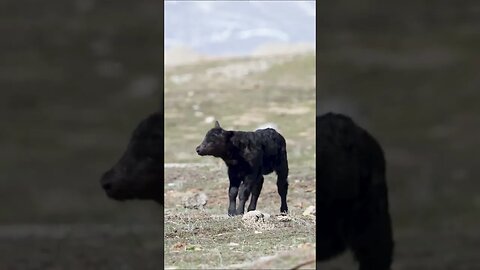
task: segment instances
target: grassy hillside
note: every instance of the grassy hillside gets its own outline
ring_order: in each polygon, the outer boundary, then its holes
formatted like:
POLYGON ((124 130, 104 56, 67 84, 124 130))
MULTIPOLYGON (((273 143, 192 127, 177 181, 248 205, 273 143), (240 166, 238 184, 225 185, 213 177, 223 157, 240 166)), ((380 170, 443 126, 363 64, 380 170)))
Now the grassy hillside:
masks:
MULTIPOLYGON (((294 256, 282 260, 283 267, 293 267, 314 258, 315 221, 312 217, 301 215, 307 207, 315 204, 315 53, 211 60, 192 64, 167 68, 165 75, 165 163, 200 163, 204 166, 188 166, 181 168, 167 165, 165 173, 166 188, 165 223, 165 262, 167 267, 175 269, 207 269, 246 266, 259 257, 272 256, 279 252, 287 251, 294 256), (257 209, 272 215, 271 220, 252 226, 242 221, 241 217, 230 218, 226 217, 228 198, 228 179, 225 166, 221 160, 210 157, 199 157, 194 149, 202 140, 208 130, 213 127, 213 120, 219 120, 224 128, 232 130, 253 130, 264 124, 273 123, 286 139, 290 171, 288 200, 291 220, 286 222, 278 221, 274 215, 279 214, 280 199, 277 191, 275 174, 267 176, 257 209), (204 210, 184 209, 182 200, 200 192, 204 193, 209 197, 204 210), (302 247, 310 248, 296 250, 302 247)), ((311 263, 301 269, 312 269, 315 265, 311 263)), ((263 267, 273 267, 274 262, 263 267)))
POLYGON ((238 130, 253 130, 262 124, 275 123, 286 139, 290 163, 313 167, 314 144, 315 98, 315 56, 312 52, 306 54, 255 58, 231 59, 203 62, 197 64, 168 68, 165 73, 165 162, 208 162, 208 158, 202 158, 196 155, 195 148, 202 140, 207 131, 213 127, 213 119, 218 120, 224 128, 238 130))

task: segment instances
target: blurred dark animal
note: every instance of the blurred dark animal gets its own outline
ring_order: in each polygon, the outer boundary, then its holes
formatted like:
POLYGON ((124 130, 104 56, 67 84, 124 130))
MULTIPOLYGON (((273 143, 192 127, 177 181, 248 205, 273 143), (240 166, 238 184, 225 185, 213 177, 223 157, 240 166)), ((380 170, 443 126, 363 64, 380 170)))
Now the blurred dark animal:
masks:
POLYGON ((246 202, 251 194, 252 196, 248 207, 248 211, 256 210, 257 201, 263 185, 264 179, 263 175, 271 174, 274 170, 277 175, 277 184, 278 192, 281 198, 281 203, 280 212, 284 214, 288 213, 287 201, 286 201, 288 186, 288 165, 285 139, 275 130, 270 128, 257 130, 253 132, 233 131, 229 131, 222 129, 217 121, 215 127, 208 131, 203 141, 196 149, 197 153, 202 156, 209 155, 216 157, 222 158, 228 168, 228 174, 230 182, 229 193, 229 202, 228 213, 230 216, 243 214, 246 202), (236 201, 237 193, 239 196, 239 205, 236 210, 236 201))
POLYGON ((329 113, 316 117, 317 143, 317 213, 318 220, 317 227, 318 242, 317 249, 317 260, 323 261, 342 253, 348 248, 352 249, 355 259, 359 262, 359 270, 380 270, 389 269, 392 261, 393 241, 391 222, 388 206, 388 195, 386 181, 386 168, 383 150, 377 141, 366 131, 354 123, 349 117, 340 114, 329 113))
POLYGON ((164 197, 163 177, 164 171, 163 157, 164 153, 163 149, 163 131, 164 121, 163 112, 156 112, 141 121, 134 131, 126 150, 121 158, 111 169, 104 173, 100 181, 102 187, 110 198, 117 200, 140 199, 149 199, 154 200, 163 205, 164 197))

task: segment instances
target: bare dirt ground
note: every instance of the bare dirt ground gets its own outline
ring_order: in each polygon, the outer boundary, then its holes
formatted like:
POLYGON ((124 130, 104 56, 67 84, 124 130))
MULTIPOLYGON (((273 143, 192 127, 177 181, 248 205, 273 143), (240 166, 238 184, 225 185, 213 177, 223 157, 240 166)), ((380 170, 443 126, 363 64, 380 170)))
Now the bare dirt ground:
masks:
MULTIPOLYGON (((165 264, 167 268, 178 269, 246 268, 251 267, 269 269, 280 267, 293 267, 312 260, 315 256, 314 252, 315 240, 315 218, 311 215, 302 215, 306 208, 315 204, 315 175, 314 168, 302 167, 292 168, 289 178, 290 183, 288 196, 289 210, 288 220, 280 220, 277 216, 279 212, 280 201, 275 182, 276 178, 272 175, 266 176, 264 186, 258 202, 257 209, 272 216, 264 222, 254 223, 244 222, 240 216, 234 217, 227 217, 228 187, 228 181, 225 167, 215 164, 208 166, 196 166, 180 168, 166 168, 165 179, 166 188, 165 207, 165 264), (207 203, 203 209, 185 209, 183 203, 184 199, 203 191, 208 197, 207 203), (263 258, 252 266, 251 262, 261 257, 271 256, 284 251, 292 251, 286 256, 263 258)), ((314 269, 314 263, 304 265, 301 269, 314 269)))

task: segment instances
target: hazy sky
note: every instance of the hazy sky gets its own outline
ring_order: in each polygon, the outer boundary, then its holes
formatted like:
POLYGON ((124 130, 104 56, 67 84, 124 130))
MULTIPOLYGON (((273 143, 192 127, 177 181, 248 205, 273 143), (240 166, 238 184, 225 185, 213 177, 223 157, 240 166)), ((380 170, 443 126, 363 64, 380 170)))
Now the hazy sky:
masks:
POLYGON ((200 52, 211 54, 247 54, 260 45, 266 43, 315 43, 315 1, 165 1, 165 47, 186 46, 200 52))

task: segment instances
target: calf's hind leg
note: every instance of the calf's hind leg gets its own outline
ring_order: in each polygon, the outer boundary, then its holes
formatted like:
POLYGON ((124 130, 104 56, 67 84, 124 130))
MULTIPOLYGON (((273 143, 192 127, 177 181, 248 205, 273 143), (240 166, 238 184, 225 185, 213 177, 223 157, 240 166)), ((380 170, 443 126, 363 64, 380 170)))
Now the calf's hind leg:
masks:
POLYGON ((288 184, 288 179, 287 181, 288 173, 288 167, 285 163, 285 166, 283 166, 277 170, 276 169, 277 177, 277 189, 281 199, 281 203, 280 212, 283 214, 287 214, 288 212, 287 200, 288 184))

